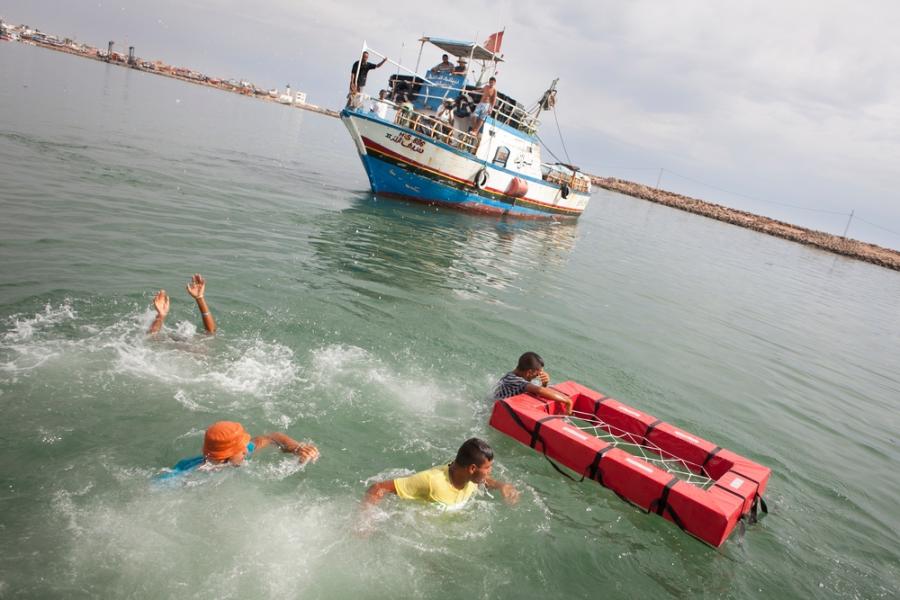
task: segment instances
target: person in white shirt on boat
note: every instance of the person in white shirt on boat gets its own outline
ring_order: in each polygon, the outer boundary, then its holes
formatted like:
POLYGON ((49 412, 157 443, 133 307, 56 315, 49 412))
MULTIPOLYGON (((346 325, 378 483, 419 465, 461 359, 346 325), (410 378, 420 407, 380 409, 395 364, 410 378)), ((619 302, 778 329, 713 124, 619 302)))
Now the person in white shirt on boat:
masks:
POLYGON ((495 400, 500 400, 521 394, 526 393, 548 400, 559 402, 564 406, 567 414, 571 413, 573 405, 572 398, 565 394, 549 388, 550 378, 549 374, 543 369, 544 363, 543 359, 535 352, 526 352, 519 357, 516 369, 503 376, 495 385, 493 396, 495 400), (541 383, 540 387, 530 382, 538 378, 541 383))
POLYGON ((474 114, 473 126, 468 133, 477 135, 480 131, 485 119, 489 117, 497 99, 496 77, 490 77, 488 84, 481 89, 481 99, 475 109, 474 114))
POLYGON ((388 100, 386 96, 387 94, 387 90, 380 90, 378 99, 373 99, 370 112, 374 114, 379 118, 383 120, 387 120, 387 110, 394 104, 388 100))

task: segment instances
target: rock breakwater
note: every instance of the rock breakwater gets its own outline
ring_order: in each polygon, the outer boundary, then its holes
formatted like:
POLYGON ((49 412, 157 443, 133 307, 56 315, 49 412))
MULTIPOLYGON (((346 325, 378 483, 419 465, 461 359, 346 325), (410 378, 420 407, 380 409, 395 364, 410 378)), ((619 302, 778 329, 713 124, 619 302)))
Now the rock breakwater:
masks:
POLYGON ((900 271, 900 252, 876 245, 805 228, 767 217, 735 209, 620 179, 591 176, 593 185, 606 189, 736 225, 788 240, 812 246, 834 253, 869 262, 884 267, 900 271))

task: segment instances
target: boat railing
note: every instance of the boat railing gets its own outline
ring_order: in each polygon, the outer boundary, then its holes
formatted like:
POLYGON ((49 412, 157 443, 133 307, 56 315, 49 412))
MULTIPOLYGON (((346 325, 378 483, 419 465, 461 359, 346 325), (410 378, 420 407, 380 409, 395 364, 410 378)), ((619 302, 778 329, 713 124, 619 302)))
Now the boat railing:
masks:
MULTIPOLYGON (((495 121, 512 127, 529 135, 534 135, 537 131, 540 123, 536 116, 529 113, 521 106, 509 101, 498 95, 494 104, 488 116, 492 117, 495 121)), ((431 94, 421 91, 416 94, 416 99, 426 102, 437 99, 443 102, 449 100, 452 92, 457 92, 453 98, 460 94, 467 94, 478 93, 478 90, 456 87, 438 85, 430 86, 430 89, 439 89, 441 94, 431 94)))
POLYGON ((577 172, 575 171, 568 172, 560 170, 556 167, 551 165, 543 165, 548 171, 542 175, 544 180, 557 185, 566 185, 573 191, 581 193, 590 193, 590 179, 586 178, 578 177, 577 172))
POLYGON ((434 116, 424 114, 402 106, 396 110, 394 122, 398 126, 407 128, 437 141, 442 142, 460 150, 474 154, 477 149, 479 140, 477 136, 456 128, 434 116))
MULTIPOLYGON (((537 131, 540 124, 536 113, 529 112, 523 107, 513 102, 509 102, 498 93, 493 107, 489 116, 493 118, 498 122, 512 127, 529 135, 534 135, 537 131)), ((426 76, 419 75, 416 71, 410 69, 401 64, 391 60, 383 54, 364 43, 362 50, 382 58, 399 69, 411 76, 413 85, 425 84, 436 89, 440 90, 440 95, 423 93, 423 90, 419 90, 415 97, 426 100, 437 99, 441 101, 449 100, 452 92, 458 92, 453 98, 460 94, 479 93, 479 89, 470 89, 465 86, 457 88, 443 82, 433 81, 426 76)), ((391 90, 392 94, 397 90, 391 90)))

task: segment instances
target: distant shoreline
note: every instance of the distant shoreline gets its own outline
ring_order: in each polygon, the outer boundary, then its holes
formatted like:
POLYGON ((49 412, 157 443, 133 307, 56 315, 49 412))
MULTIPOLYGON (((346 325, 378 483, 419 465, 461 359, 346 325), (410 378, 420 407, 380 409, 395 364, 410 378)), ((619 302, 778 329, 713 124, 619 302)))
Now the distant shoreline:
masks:
POLYGON ((623 194, 675 208, 791 241, 815 247, 830 252, 900 271, 900 251, 885 248, 877 245, 805 228, 751 213, 734 209, 671 192, 620 179, 591 176, 593 185, 623 194))
POLYGON ((114 57, 108 58, 99 54, 104 51, 88 46, 74 47, 33 39, 22 38, 18 40, 10 40, 80 57, 94 60, 155 75, 162 76, 218 90, 234 93, 244 96, 310 111, 333 117, 339 117, 339 112, 312 104, 294 101, 290 102, 283 102, 267 93, 263 94, 254 93, 255 88, 233 86, 226 81, 215 79, 202 79, 181 73, 185 72, 193 74, 193 72, 185 69, 164 65, 165 70, 158 68, 147 68, 140 66, 142 62, 147 63, 145 59, 138 59, 130 64, 125 60, 121 54, 114 53, 114 57))

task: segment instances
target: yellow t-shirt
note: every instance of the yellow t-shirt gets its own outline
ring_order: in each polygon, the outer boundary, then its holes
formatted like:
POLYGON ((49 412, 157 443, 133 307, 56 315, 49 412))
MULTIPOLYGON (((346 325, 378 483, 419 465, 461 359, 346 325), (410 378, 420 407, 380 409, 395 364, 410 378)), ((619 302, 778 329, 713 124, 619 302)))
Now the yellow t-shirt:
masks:
POLYGON ((408 477, 395 479, 394 484, 398 496, 404 499, 413 499, 439 503, 448 508, 458 508, 465 504, 477 489, 478 485, 469 481, 462 490, 453 486, 449 476, 449 465, 442 465, 420 472, 408 477))

